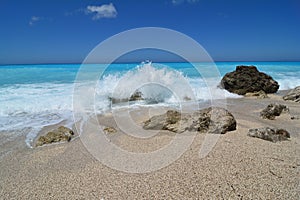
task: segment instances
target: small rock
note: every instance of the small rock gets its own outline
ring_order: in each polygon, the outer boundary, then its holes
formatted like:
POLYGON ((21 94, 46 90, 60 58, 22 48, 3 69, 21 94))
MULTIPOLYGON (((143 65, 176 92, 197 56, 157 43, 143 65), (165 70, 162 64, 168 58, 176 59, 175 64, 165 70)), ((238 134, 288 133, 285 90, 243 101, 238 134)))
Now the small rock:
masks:
POLYGON ((273 129, 268 127, 264 127, 264 128, 253 129, 249 129, 247 136, 254 137, 269 141, 274 142, 282 141, 287 140, 291 137, 290 136, 289 132, 283 129, 273 129))
POLYGON ((217 134, 219 133, 224 134, 229 131, 233 131, 236 130, 236 121, 233 115, 227 110, 223 108, 219 108, 215 107, 213 108, 209 108, 208 110, 210 117, 209 129, 208 132, 211 133, 217 134))
POLYGON ((190 97, 186 96, 184 96, 183 100, 186 101, 190 101, 192 99, 190 97))
POLYGON ((300 86, 297 87, 291 90, 288 94, 283 97, 284 100, 289 100, 294 101, 300 103, 300 86))
POLYGON ((116 133, 117 131, 115 128, 111 127, 106 127, 102 130, 108 134, 116 133))
POLYGON ((47 144, 61 142, 66 141, 70 141, 74 133, 71 129, 61 126, 60 127, 47 133, 45 136, 40 136, 37 141, 35 146, 41 146, 47 144))
POLYGON ((261 99, 270 98, 268 96, 264 91, 260 90, 259 92, 249 92, 245 94, 245 97, 257 97, 257 99, 261 99))
POLYGON ((207 131, 210 133, 223 134, 227 132, 227 131, 231 131, 236 129, 236 122, 232 114, 227 111, 226 109, 214 107, 210 107, 199 111, 197 111, 191 114, 185 113, 183 114, 177 111, 173 110, 168 111, 164 114, 151 117, 150 119, 144 122, 143 129, 162 130, 167 130, 178 133, 181 133, 185 131, 194 131, 203 132, 207 131))
POLYGON ((136 91, 130 96, 129 101, 135 101, 144 100, 142 92, 138 91, 136 91))
POLYGON ((277 104, 269 104, 265 109, 260 112, 260 116, 264 119, 267 119, 274 120, 276 116, 280 116, 282 112, 289 112, 289 110, 287 106, 279 104, 275 103, 277 104))
POLYGON ((228 73, 222 78, 220 86, 230 92, 235 93, 241 95, 245 95, 246 93, 253 92, 263 91, 266 93, 276 93, 279 88, 279 84, 270 76, 264 73, 258 71, 256 67, 254 66, 237 66, 235 71, 228 73))
POLYGON ((291 119, 294 120, 299 120, 300 119, 300 115, 294 115, 296 116, 292 116, 291 119))
POLYGON ((109 97, 109 99, 112 103, 113 104, 122 103, 130 101, 137 101, 144 100, 142 92, 138 91, 136 91, 128 98, 121 98, 109 97))

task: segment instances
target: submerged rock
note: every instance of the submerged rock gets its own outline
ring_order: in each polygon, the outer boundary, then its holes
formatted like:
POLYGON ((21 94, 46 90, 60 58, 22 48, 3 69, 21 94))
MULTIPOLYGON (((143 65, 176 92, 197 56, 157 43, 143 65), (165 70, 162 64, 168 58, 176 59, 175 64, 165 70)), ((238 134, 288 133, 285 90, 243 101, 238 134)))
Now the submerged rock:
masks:
POLYGON ((290 136, 289 132, 283 129, 274 129, 267 127, 263 127, 265 128, 249 129, 247 136, 254 137, 269 141, 274 142, 282 141, 287 140, 291 137, 290 136))
POLYGON ((297 87, 291 90, 288 94, 283 97, 284 100, 289 100, 294 101, 300 103, 300 86, 297 87))
POLYGON ((276 116, 280 116, 282 112, 288 112, 289 110, 289 108, 287 106, 275 103, 276 104, 269 104, 265 109, 260 112, 260 116, 264 119, 267 119, 274 120, 276 116))
POLYGON ((72 137, 74 134, 74 132, 70 129, 66 127, 62 126, 60 126, 60 127, 47 133, 45 136, 40 136, 37 141, 36 144, 36 146, 41 146, 47 144, 53 143, 66 141, 70 141, 72 137))
POLYGON ((245 97, 257 97, 257 99, 262 99, 269 98, 267 94, 262 90, 261 90, 257 92, 249 92, 245 94, 245 97))
POLYGON ((228 131, 236 130, 236 122, 232 114, 225 109, 216 107, 212 107, 197 111, 191 114, 185 113, 181 113, 177 111, 173 110, 168 111, 164 114, 151 117, 150 119, 144 122, 143 129, 162 130, 166 130, 178 133, 181 133, 185 131, 194 131, 203 132, 208 131, 209 133, 222 134, 226 133, 228 131))
POLYGON ((279 88, 279 84, 270 76, 264 73, 258 71, 256 67, 254 66, 237 66, 235 71, 225 74, 221 81, 221 87, 229 91, 230 92, 235 93, 241 95, 245 95, 246 93, 253 92, 263 91, 266 93, 276 93, 279 88))

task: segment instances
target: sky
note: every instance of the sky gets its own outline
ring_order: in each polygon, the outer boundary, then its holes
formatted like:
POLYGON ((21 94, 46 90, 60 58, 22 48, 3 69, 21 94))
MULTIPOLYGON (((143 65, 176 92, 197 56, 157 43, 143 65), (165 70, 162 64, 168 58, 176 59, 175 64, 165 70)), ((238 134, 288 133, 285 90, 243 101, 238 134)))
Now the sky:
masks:
MULTIPOLYGON (((52 63, 81 63, 85 58, 98 44, 114 35, 127 30, 144 27, 159 27, 171 29, 183 33, 197 41, 209 54, 216 61, 300 61, 300 0, 294 0, 125 0, 35 0, 0 0, 0 64, 52 63)), ((165 54, 160 57, 161 61, 169 61, 174 58, 165 54)), ((131 56, 128 62, 144 59, 138 56, 131 56)))

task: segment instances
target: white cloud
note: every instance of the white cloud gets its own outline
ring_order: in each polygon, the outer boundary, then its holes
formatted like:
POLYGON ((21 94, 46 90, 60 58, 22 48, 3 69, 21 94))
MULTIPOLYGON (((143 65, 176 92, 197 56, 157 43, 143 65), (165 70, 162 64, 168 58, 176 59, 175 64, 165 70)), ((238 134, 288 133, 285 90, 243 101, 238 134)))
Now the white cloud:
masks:
POLYGON ((29 25, 32 26, 37 22, 43 19, 42 17, 32 16, 29 22, 29 25))
POLYGON ((103 18, 115 18, 117 15, 117 11, 113 4, 111 3, 109 4, 104 4, 100 6, 87 6, 86 11, 87 14, 93 14, 92 20, 97 20, 103 18))

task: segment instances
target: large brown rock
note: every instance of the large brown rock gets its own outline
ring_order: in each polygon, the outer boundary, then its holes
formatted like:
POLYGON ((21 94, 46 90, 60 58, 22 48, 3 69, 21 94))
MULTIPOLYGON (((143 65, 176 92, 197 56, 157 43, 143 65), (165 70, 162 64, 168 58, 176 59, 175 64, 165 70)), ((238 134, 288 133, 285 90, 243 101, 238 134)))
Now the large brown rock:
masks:
POLYGON ((263 91, 266 93, 275 93, 277 92, 279 88, 279 84, 270 76, 264 73, 258 71, 256 67, 254 66, 236 66, 236 71, 225 74, 221 81, 221 87, 222 87, 230 92, 235 93, 241 95, 243 95, 250 92, 254 92, 263 91))
POLYGON ((289 100, 293 101, 298 102, 300 103, 300 86, 297 87, 292 90, 286 95, 282 98, 285 100, 289 100))
POLYGON ((287 139, 291 137, 290 136, 289 132, 283 129, 275 129, 267 127, 263 127, 265 128, 249 129, 249 130, 247 135, 251 137, 259 138, 265 140, 273 142, 283 141, 285 140, 289 140, 287 139))
POLYGON ((74 132, 70 129, 63 126, 60 126, 60 127, 47 133, 45 136, 41 136, 37 139, 36 144, 36 146, 41 146, 47 144, 55 143, 59 142, 70 141, 72 137, 74 134, 74 132))
POLYGON ((144 122, 143 129, 162 130, 168 130, 173 132, 180 133, 186 131, 193 131, 204 132, 208 131, 209 133, 222 134, 226 133, 227 131, 231 131, 236 129, 236 122, 232 114, 223 108, 214 107, 210 107, 193 113, 192 114, 188 113, 181 113, 177 111, 173 110, 168 111, 164 114, 151 117, 150 119, 144 122))

